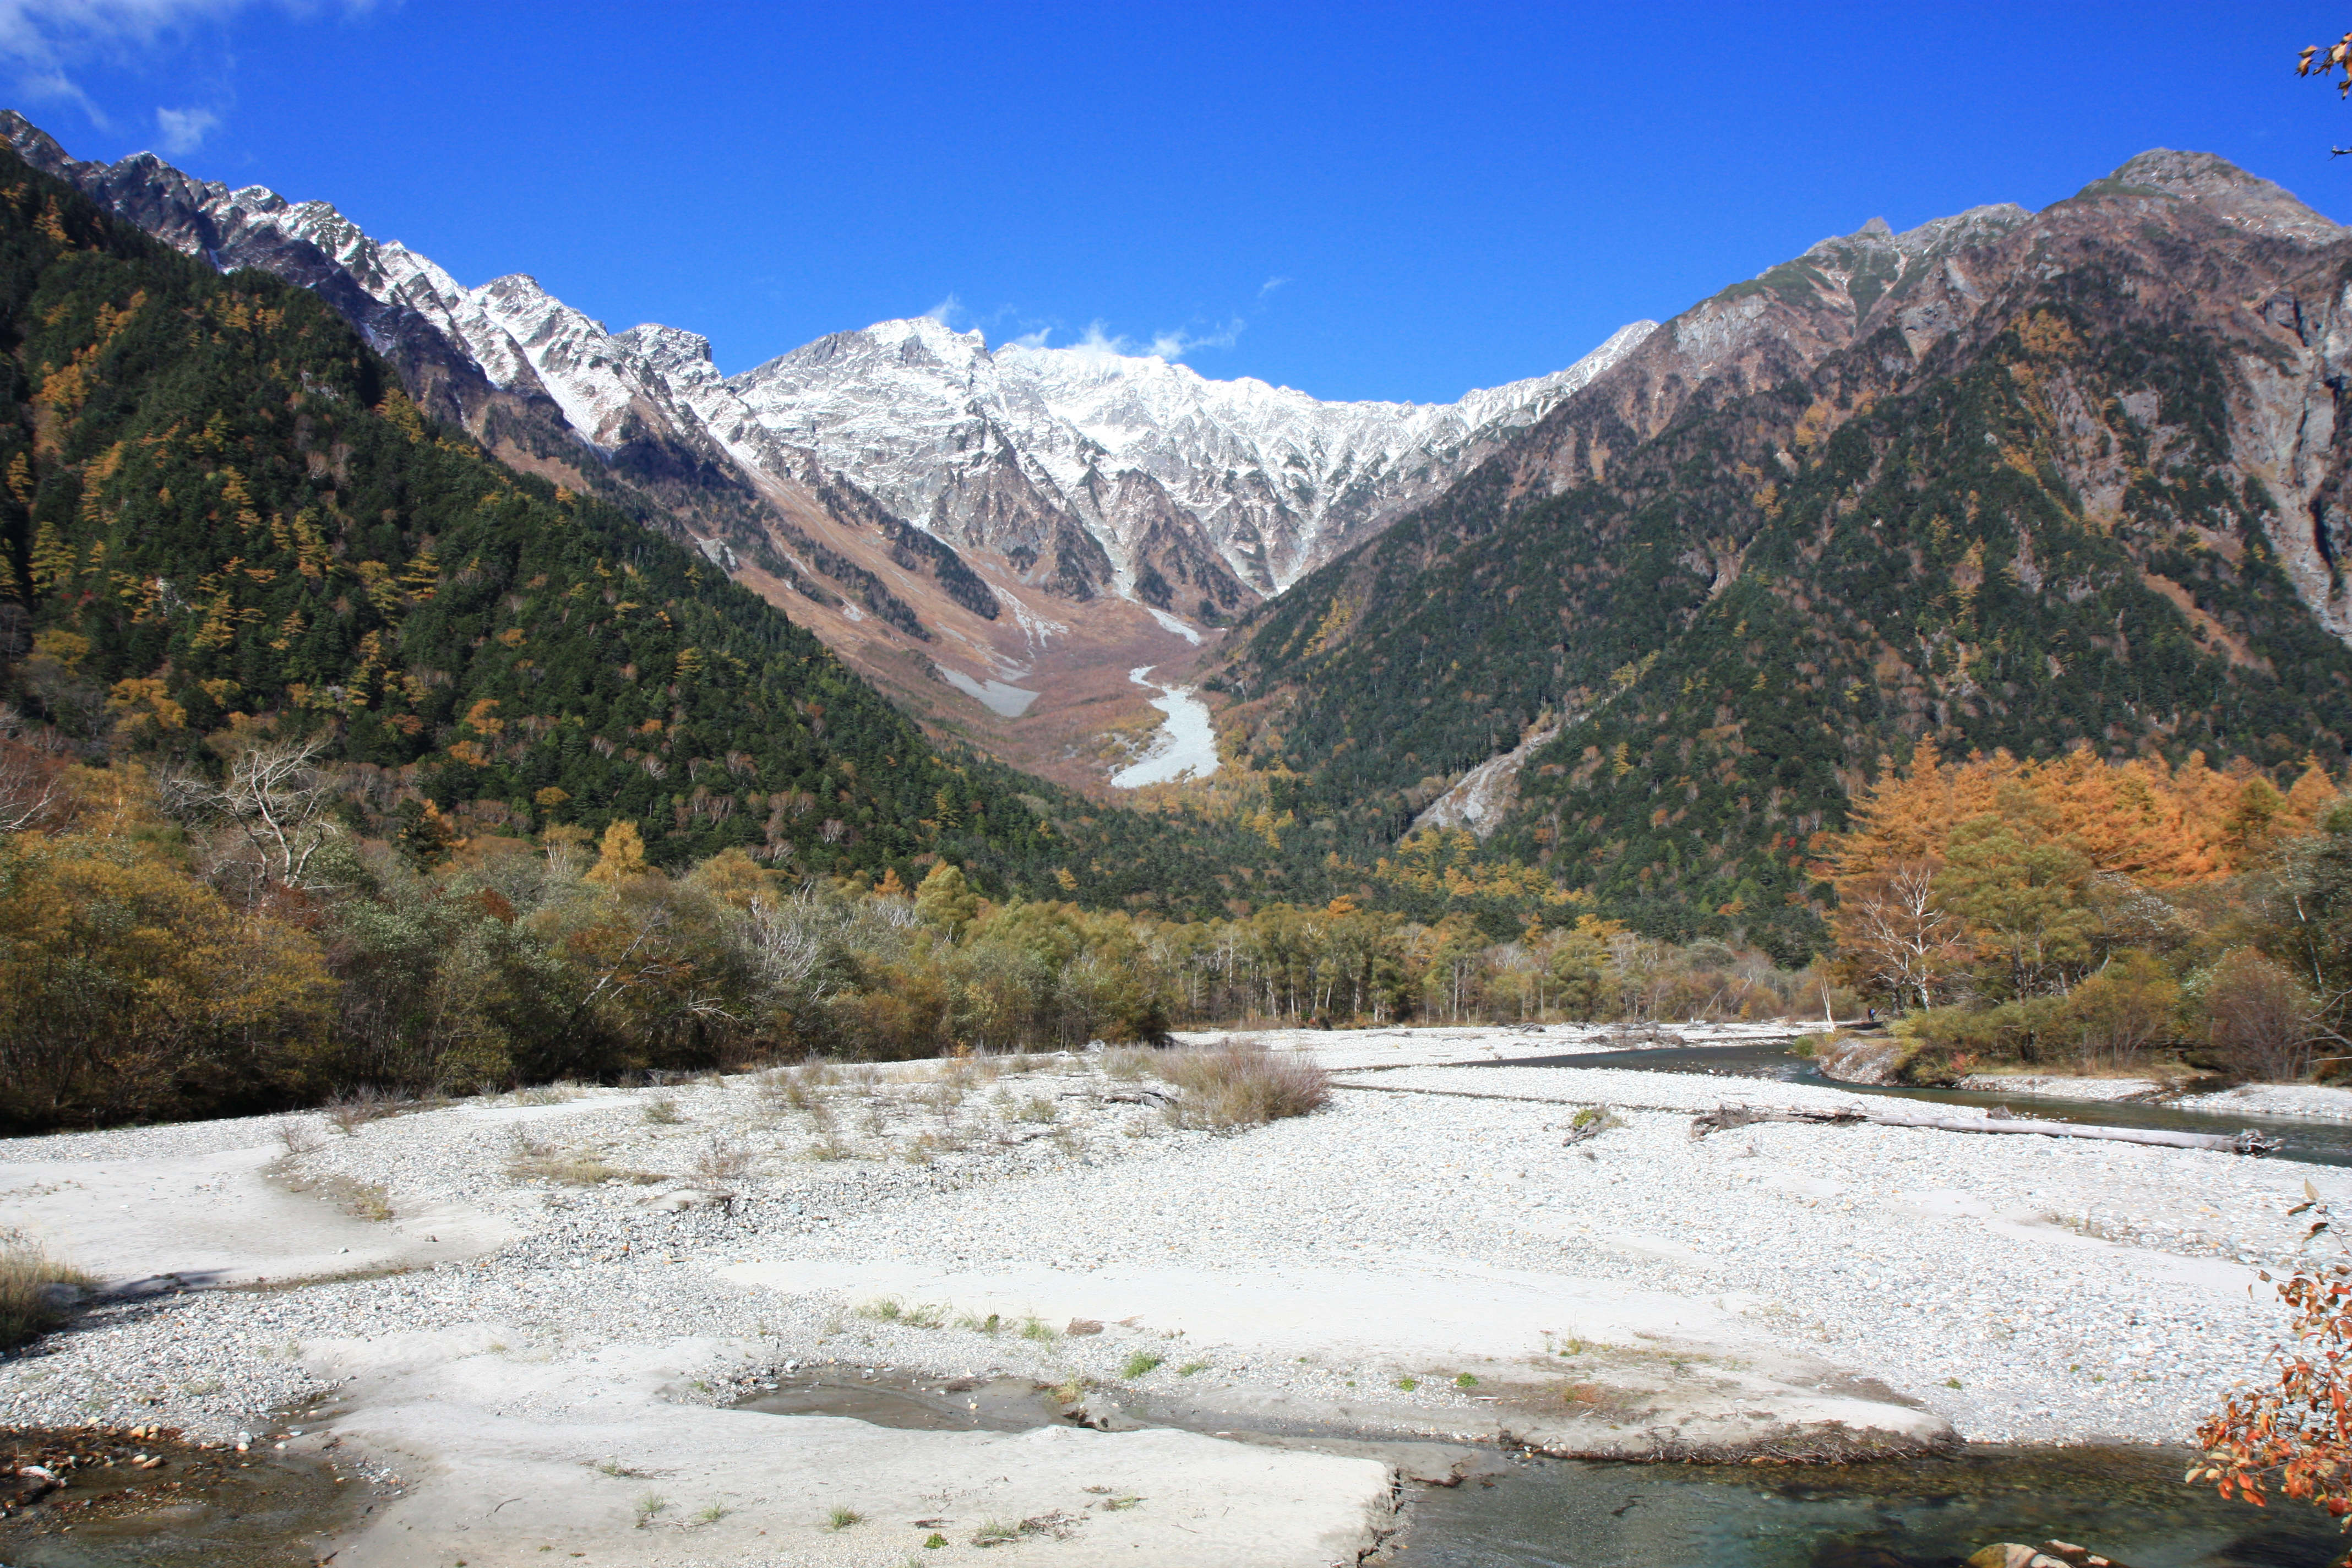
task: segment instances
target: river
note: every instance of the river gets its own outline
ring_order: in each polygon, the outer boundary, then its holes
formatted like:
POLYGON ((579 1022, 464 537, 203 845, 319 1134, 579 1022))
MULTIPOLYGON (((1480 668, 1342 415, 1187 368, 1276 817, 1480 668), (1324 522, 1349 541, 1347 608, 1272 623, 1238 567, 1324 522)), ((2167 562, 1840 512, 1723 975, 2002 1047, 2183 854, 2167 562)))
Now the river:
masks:
POLYGON ((1627 1069, 1727 1078, 1758 1078, 1808 1084, 1860 1094, 1980 1107, 2005 1105, 2022 1116, 2091 1125, 2141 1128, 2231 1135, 2251 1127, 2281 1142, 2275 1158, 2316 1164, 2352 1166, 2352 1123, 2231 1113, 2220 1114, 2132 1101, 2072 1100, 2038 1096, 2005 1096, 1993 1091, 1852 1084, 1828 1078, 1811 1058, 1797 1055, 1778 1041, 1755 1041, 1722 1046, 1664 1046, 1645 1049, 1513 1058, 1499 1062, 1465 1062, 1459 1065, 1627 1069))

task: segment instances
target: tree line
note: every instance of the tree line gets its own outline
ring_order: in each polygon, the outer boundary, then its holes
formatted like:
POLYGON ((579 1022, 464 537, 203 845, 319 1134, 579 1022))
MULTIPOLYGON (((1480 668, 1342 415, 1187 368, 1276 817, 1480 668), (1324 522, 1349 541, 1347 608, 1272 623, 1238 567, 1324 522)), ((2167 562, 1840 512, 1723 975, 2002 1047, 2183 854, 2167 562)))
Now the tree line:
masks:
POLYGON ((1923 744, 1904 769, 1889 768, 1853 805, 1849 830, 1820 840, 1821 868, 1835 887, 1833 973, 1906 1017, 1897 1029, 1917 1046, 1907 1070, 1929 1077, 2003 1060, 2126 1068, 2189 1049, 2250 1078, 2301 1079, 2328 1044, 2352 1051, 2352 801, 2315 762, 2284 791, 2243 760, 2218 769, 2195 753, 2176 769, 2157 757, 2105 764, 2084 751, 2037 762, 1998 752, 1950 762, 1923 744))

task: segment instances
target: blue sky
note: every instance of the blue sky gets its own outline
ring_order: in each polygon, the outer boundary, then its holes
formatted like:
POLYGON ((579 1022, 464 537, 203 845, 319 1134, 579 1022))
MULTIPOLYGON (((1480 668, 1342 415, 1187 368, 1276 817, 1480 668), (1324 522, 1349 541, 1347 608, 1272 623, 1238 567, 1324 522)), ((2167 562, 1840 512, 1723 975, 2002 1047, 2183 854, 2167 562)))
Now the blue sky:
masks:
POLYGON ((1027 333, 1160 342, 1210 376, 1255 375, 1325 396, 1433 399, 1561 366, 1629 319, 1659 317, 1876 215, 1901 227, 1986 201, 2046 205, 2155 144, 2220 152, 2343 219, 2352 211, 2351 107, 2292 71, 2297 48, 2352 27, 2352 6, 2300 4, 1229 5, 560 5, 406 0, 0 0, 0 60, 14 104, 85 158, 153 148, 198 175, 331 200, 379 237, 400 237, 470 284, 520 270, 615 329, 651 319, 706 332, 730 373, 829 331, 940 307, 997 342, 1027 333))

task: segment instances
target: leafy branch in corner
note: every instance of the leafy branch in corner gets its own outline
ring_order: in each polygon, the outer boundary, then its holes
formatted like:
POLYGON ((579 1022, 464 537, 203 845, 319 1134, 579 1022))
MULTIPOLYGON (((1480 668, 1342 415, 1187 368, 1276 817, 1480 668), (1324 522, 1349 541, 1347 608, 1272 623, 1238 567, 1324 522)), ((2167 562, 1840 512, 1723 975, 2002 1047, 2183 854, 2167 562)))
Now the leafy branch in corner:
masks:
POLYGON ((2352 1529, 2352 1258, 2315 1188, 2305 1182, 2305 1201, 2289 1211, 2291 1215, 2314 1215, 2301 1244, 2306 1247, 2325 1235, 2344 1254, 2332 1261, 2307 1259, 2275 1289, 2291 1313, 2294 1347, 2274 1346, 2271 1359, 2277 1372, 2274 1384, 2241 1388, 2197 1432, 2204 1459, 2189 1469, 2185 1480, 2215 1482, 2221 1496, 2266 1507, 2265 1489, 2317 1506, 2352 1529))
MULTIPOLYGON (((2324 47, 2318 45, 2306 46, 2302 52, 2297 69, 2298 76, 2308 77, 2315 74, 2323 79, 2336 79, 2340 97, 2352 97, 2352 33, 2348 33, 2336 44, 2324 47)), ((2352 155, 2352 148, 2330 147, 2334 156, 2352 155)))

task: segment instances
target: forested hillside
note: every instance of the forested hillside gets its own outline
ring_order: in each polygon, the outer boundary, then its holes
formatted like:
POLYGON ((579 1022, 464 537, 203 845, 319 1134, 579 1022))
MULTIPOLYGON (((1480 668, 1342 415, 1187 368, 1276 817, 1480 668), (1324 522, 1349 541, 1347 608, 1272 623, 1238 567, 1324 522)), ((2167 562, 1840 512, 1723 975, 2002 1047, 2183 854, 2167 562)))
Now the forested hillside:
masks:
POLYGON ((312 294, 253 271, 222 276, 110 221, 68 187, 0 154, 0 681, 19 716, 95 756, 111 748, 216 772, 228 737, 262 731, 326 738, 358 823, 419 841, 638 822, 654 861, 677 866, 731 847, 799 873, 919 876, 937 858, 968 865, 990 885, 1213 900, 1221 895, 1190 837, 1132 814, 1096 810, 992 763, 943 755, 810 635, 706 562, 609 506, 501 468, 462 433, 421 417, 384 363, 312 294))
POLYGON ((2340 769, 2352 731, 2352 653, 2322 617, 2345 592, 2327 521, 2281 513, 2290 464, 2326 468, 2334 452, 2283 450, 2308 398, 2328 399, 2315 349, 2348 252, 2324 219, 2287 234, 2273 218, 2284 194, 2210 159, 2193 163, 2197 192, 2151 164, 2152 185, 2120 176, 1993 238, 1975 258, 1982 298, 1905 302, 1857 300, 1854 344, 1764 390, 1704 386, 1646 443, 1572 406, 1549 424, 1585 418, 1587 445, 1620 444, 1604 471, 1547 498, 1507 451, 1436 505, 1321 572, 1255 617, 1220 683, 1239 699, 1257 764, 1282 773, 1294 807, 1392 834, 1454 773, 1554 725, 1519 774, 1517 808, 1491 844, 1666 933, 1740 929, 1792 960, 1817 941, 1807 842, 1843 822, 1850 791, 1924 737, 1952 755, 2000 747, 2029 759, 2086 745, 2101 755, 2242 755, 2290 780, 2312 753, 2340 769))

